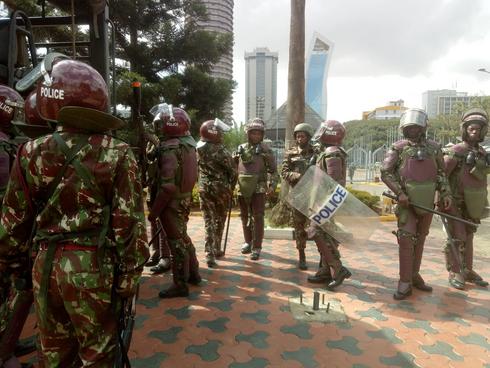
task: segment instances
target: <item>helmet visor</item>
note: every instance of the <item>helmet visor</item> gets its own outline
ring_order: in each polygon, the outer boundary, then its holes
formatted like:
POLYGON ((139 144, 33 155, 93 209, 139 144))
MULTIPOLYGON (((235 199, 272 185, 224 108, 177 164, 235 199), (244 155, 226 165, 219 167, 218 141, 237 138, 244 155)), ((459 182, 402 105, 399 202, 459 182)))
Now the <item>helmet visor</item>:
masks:
POLYGON ((218 129, 224 131, 222 132, 227 132, 231 130, 231 125, 224 122, 218 118, 215 118, 213 125, 218 129))
POLYGON ((50 86, 52 82, 50 75, 55 59, 59 58, 66 59, 70 59, 69 57, 63 54, 54 52, 46 55, 44 59, 34 68, 20 80, 17 82, 15 87, 18 92, 24 92, 32 88, 36 84, 39 79, 43 77, 46 85, 50 86))
POLYGON ((408 110, 404 112, 400 120, 400 128, 411 125, 416 125, 425 128, 427 125, 427 116, 425 112, 421 110, 417 110, 413 109, 415 110, 408 110))

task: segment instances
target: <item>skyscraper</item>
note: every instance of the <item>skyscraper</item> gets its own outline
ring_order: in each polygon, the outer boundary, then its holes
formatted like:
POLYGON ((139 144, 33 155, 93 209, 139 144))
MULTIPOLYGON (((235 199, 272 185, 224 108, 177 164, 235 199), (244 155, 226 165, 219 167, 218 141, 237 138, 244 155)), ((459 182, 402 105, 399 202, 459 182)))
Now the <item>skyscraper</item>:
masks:
POLYGON ((257 48, 252 52, 245 52, 246 70, 245 102, 246 110, 246 121, 258 116, 266 121, 271 115, 277 108, 277 74, 278 52, 272 52, 267 48, 257 48))
MULTIPOLYGON (((233 34, 233 16, 234 0, 201 0, 201 3, 206 7, 207 15, 207 20, 203 21, 198 21, 198 25, 203 29, 208 31, 222 33, 229 33, 233 34)), ((213 65, 210 72, 210 75, 215 78, 221 78, 229 80, 233 80, 233 51, 231 50, 229 54, 224 55, 220 58, 219 62, 213 65)), ((225 112, 225 118, 231 118, 232 114, 232 100, 230 100, 225 112)))
POLYGON ((307 59, 305 85, 305 102, 324 119, 326 118, 327 108, 327 75, 333 49, 333 43, 316 32, 315 32, 312 39, 308 53, 307 59))

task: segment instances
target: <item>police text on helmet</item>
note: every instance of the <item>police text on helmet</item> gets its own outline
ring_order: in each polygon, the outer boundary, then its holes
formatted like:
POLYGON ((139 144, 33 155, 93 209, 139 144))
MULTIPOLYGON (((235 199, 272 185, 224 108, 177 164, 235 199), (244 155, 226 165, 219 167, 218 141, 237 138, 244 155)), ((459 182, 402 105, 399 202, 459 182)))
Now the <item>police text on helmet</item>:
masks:
POLYGON ((64 95, 65 91, 63 89, 59 89, 46 87, 41 87, 41 96, 53 99, 64 100, 64 95))

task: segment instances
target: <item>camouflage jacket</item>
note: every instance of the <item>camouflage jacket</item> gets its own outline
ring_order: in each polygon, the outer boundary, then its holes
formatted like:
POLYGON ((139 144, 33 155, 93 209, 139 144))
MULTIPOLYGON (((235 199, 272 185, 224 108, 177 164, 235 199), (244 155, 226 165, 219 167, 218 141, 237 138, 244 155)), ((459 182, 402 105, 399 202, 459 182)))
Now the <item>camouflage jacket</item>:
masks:
POLYGON ((281 177, 290 184, 294 185, 298 182, 301 177, 312 163, 312 159, 316 154, 314 147, 312 145, 308 144, 306 148, 302 149, 296 146, 286 151, 282 164, 281 173, 281 177))
POLYGON ((223 191, 232 190, 235 185, 237 178, 237 172, 235 164, 229 151, 221 144, 200 141, 197 146, 199 177, 199 190, 205 192, 210 192, 218 194, 223 191))
POLYGON ((13 159, 15 155, 15 145, 11 143, 8 135, 0 131, 0 203, 1 205, 4 196, 8 181, 10 169, 13 159))
POLYGON ((422 181, 422 179, 427 180, 433 180, 436 184, 436 188, 441 198, 447 197, 451 197, 451 192, 445 172, 443 154, 439 144, 437 142, 430 140, 424 138, 418 142, 413 142, 407 139, 405 139, 395 142, 385 156, 381 170, 381 179, 392 192, 397 196, 401 193, 407 193, 406 182, 410 180, 422 181), (434 167, 436 172, 433 179, 428 178, 429 174, 412 165, 407 165, 408 160, 413 160, 420 163, 428 162, 425 167, 434 167))
POLYGON ((139 278, 140 271, 148 255, 146 230, 142 197, 142 189, 136 160, 128 145, 112 137, 101 134, 83 134, 79 132, 58 127, 59 135, 69 148, 84 142, 76 157, 67 167, 62 179, 50 198, 44 198, 48 185, 56 176, 65 161, 66 157, 52 134, 25 143, 19 150, 19 155, 12 168, 12 173, 5 197, 0 220, 0 262, 9 262, 25 254, 33 222, 37 222, 37 231, 33 241, 35 245, 44 240, 60 234, 65 235, 69 242, 81 246, 104 245, 119 261, 119 268, 122 275, 135 281, 139 278), (37 203, 47 202, 44 209, 35 217, 37 203))
MULTIPOLYGON (((265 143, 262 142, 255 145, 248 143, 241 144, 236 152, 233 153, 233 158, 238 167, 239 184, 241 175, 253 175, 258 176, 258 180, 255 193, 267 193, 268 188, 275 189, 279 180, 275 158, 273 152, 265 143)), ((241 188, 239 188, 239 194, 241 194, 241 188)))

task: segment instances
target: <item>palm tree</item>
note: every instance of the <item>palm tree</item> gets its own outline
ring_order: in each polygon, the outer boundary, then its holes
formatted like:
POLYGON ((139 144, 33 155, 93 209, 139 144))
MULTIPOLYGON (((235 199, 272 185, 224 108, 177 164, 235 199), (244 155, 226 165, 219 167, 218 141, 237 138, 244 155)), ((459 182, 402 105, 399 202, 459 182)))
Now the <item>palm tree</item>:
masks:
POLYGON ((288 87, 287 114, 287 122, 285 140, 285 147, 288 148, 293 144, 293 133, 295 125, 304 122, 305 106, 305 74, 304 69, 305 47, 305 0, 291 0, 290 44, 289 49, 288 87))

